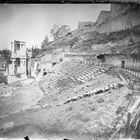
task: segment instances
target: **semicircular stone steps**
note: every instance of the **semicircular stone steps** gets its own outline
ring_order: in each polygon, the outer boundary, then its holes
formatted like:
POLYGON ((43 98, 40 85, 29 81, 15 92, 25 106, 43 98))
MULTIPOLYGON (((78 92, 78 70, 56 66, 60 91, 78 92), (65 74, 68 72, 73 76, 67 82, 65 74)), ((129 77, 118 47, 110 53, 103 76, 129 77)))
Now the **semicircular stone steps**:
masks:
POLYGON ((96 67, 93 66, 89 68, 88 69, 81 72, 80 73, 78 72, 71 73, 71 77, 75 77, 72 79, 77 79, 78 81, 85 82, 95 78, 97 76, 107 71, 107 69, 103 67, 94 66, 96 67))
POLYGON ((87 81, 91 79, 91 76, 89 75, 83 74, 82 77, 83 80, 87 81))
POLYGON ((57 89, 57 84, 58 80, 68 79, 69 77, 71 84, 71 85, 76 82, 77 84, 77 82, 81 82, 83 83, 91 80, 97 78, 95 77, 107 71, 107 68, 102 67, 98 66, 89 66, 91 67, 84 66, 84 69, 81 64, 80 66, 77 67, 79 68, 76 68, 73 70, 69 72, 64 74, 65 73, 61 73, 53 76, 50 80, 48 85, 51 89, 55 89, 53 88, 57 89))

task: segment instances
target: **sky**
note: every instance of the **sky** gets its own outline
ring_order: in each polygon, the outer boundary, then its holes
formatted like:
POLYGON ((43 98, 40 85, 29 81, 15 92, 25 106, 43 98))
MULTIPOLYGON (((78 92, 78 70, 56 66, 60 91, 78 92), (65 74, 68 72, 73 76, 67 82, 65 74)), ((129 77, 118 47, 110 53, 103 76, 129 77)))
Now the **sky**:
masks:
POLYGON ((46 35, 48 36, 50 41, 52 40, 50 33, 50 31, 55 24, 59 26, 60 27, 63 25, 69 25, 72 31, 78 27, 78 22, 85 21, 90 21, 95 22, 97 19, 99 15, 102 10, 110 10, 110 4, 6 4, 4 5, 0 5, 0 49, 7 49, 5 48, 11 49, 10 41, 17 40, 27 42, 27 47, 31 48, 33 44, 34 45, 40 46, 41 43, 44 39, 46 35))

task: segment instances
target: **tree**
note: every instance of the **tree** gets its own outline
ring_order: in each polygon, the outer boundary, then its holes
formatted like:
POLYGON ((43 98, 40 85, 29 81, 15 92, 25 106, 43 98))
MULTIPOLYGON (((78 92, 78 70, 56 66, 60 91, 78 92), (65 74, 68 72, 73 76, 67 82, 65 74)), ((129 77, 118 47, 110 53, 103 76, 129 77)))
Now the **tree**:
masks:
POLYGON ((11 54, 12 54, 10 50, 6 49, 2 51, 2 54, 5 59, 9 61, 11 58, 11 54))
POLYGON ((11 58, 12 52, 10 50, 6 49, 5 49, 1 51, 2 55, 1 55, 4 60, 6 60, 6 64, 7 66, 10 62, 11 64, 11 58))
POLYGON ((60 28, 56 25, 54 25, 50 32, 54 39, 55 41, 56 37, 56 34, 59 29, 60 28))
POLYGON ((36 47, 38 46, 32 46, 32 50, 31 48, 32 54, 32 58, 34 59, 37 55, 41 53, 42 49, 38 48, 36 47))
POLYGON ((45 38, 41 45, 41 46, 43 50, 48 47, 49 43, 48 35, 47 37, 46 35, 45 38))

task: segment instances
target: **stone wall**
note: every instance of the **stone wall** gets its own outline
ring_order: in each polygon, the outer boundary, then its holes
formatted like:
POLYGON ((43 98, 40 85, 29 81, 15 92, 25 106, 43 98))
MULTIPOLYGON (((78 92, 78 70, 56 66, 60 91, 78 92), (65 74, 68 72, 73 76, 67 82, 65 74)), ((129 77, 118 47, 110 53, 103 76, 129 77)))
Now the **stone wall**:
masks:
MULTIPOLYGON (((106 21, 99 25, 98 26, 96 29, 96 31, 101 32, 99 33, 115 32, 122 30, 124 30, 128 28, 131 28, 137 25, 140 25, 140 6, 135 6, 137 7, 131 7, 133 8, 129 9, 129 11, 126 10, 125 12, 120 14, 116 16, 113 16, 107 19, 106 21)), ((112 14, 115 15, 115 13, 112 14)))
MULTIPOLYGON (((76 30, 79 35, 79 33, 82 34, 89 32, 95 31, 96 27, 96 24, 93 22, 79 22, 78 25, 78 29, 76 30)), ((75 33, 76 33, 76 32, 75 31, 75 33)))
POLYGON ((111 17, 114 17, 119 15, 125 12, 129 9, 132 8, 132 4, 112 4, 111 7, 111 17))
POLYGON ((97 19, 96 24, 97 25, 98 25, 104 22, 106 19, 110 17, 110 13, 112 12, 108 11, 101 11, 101 12, 97 19))
POLYGON ((86 55, 78 54, 80 55, 76 54, 64 54, 64 60, 68 61, 77 62, 84 62, 86 57, 88 57, 88 55, 86 55))
POLYGON ((127 70, 130 70, 138 72, 140 71, 140 54, 132 54, 128 55, 120 54, 102 54, 104 55, 99 55, 98 54, 97 59, 99 59, 101 63, 103 63, 114 66, 121 68, 123 68, 127 70))

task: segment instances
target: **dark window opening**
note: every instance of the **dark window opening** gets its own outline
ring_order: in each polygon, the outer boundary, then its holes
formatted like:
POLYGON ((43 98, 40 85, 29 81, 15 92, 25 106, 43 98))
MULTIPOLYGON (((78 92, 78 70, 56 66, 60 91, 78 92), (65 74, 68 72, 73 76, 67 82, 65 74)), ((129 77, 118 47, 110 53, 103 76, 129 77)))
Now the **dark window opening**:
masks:
POLYGON ((63 62, 63 58, 60 58, 60 62, 63 62))
POLYGON ((44 71, 43 74, 44 77, 47 73, 45 70, 46 69, 42 70, 44 71))
POLYGON ((20 44, 16 44, 15 47, 15 51, 18 50, 20 50, 20 44))
POLYGON ((122 67, 124 70, 125 65, 125 61, 122 61, 121 65, 121 69, 122 67))
POLYGON ((17 67, 20 67, 20 62, 21 64, 20 59, 21 58, 17 58, 14 62, 17 67))
POLYGON ((97 58, 98 59, 104 63, 105 63, 105 56, 103 55, 98 55, 97 58))
POLYGON ((85 27, 91 27, 91 25, 90 24, 86 24, 85 27))
POLYGON ((53 61, 52 66, 56 65, 55 61, 54 63, 53 61))
POLYGON ((44 71, 43 76, 47 75, 47 72, 45 72, 44 71))

